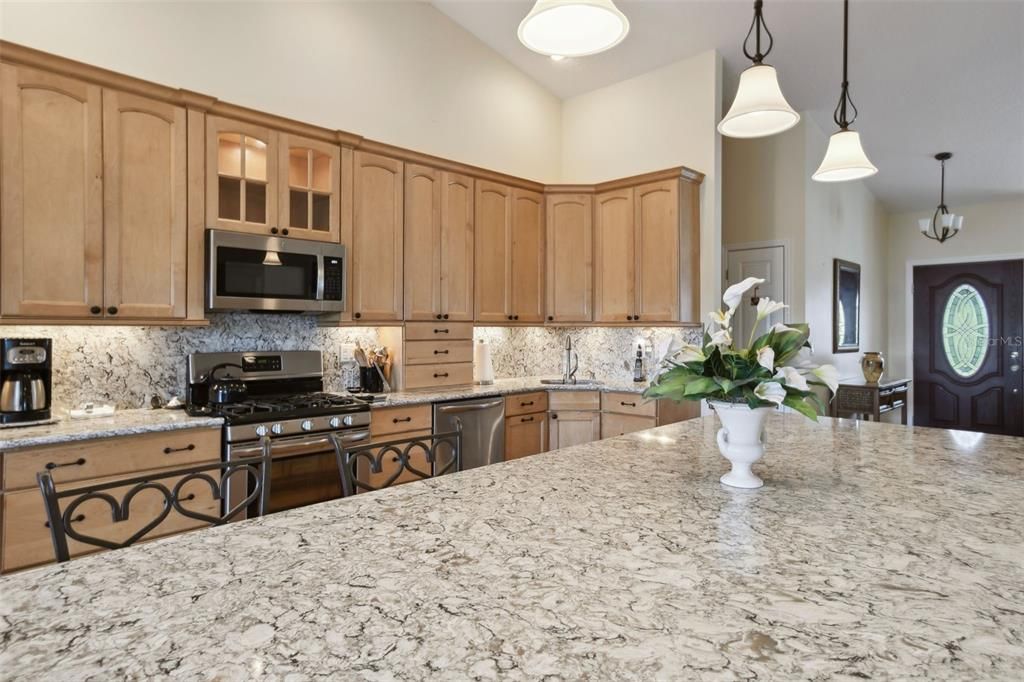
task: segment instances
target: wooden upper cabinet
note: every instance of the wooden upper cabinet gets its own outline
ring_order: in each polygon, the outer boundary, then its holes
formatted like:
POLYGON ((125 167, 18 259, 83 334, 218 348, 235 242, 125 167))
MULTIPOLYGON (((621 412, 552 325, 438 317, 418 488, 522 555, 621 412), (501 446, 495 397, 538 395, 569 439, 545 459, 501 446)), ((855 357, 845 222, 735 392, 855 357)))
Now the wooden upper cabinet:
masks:
POLYGON ((357 151, 354 155, 353 188, 353 235, 350 261, 352 273, 351 310, 354 321, 397 321, 403 318, 403 225, 404 203, 403 162, 388 157, 357 151))
POLYGON ((184 108, 112 90, 103 90, 104 239, 104 311, 107 317, 172 319, 186 317, 187 206, 186 113, 184 108))
POLYGON ((546 251, 547 263, 545 283, 546 287, 546 319, 550 322, 590 322, 593 318, 592 298, 593 286, 593 231, 592 227, 593 197, 588 194, 548 194, 546 198, 546 251))
POLYGON ((544 317, 545 233, 545 215, 543 194, 517 188, 513 190, 511 272, 511 297, 513 320, 520 322, 542 322, 544 317))
POLYGON ((595 274, 594 278, 595 308, 594 321, 599 322, 624 322, 631 321, 635 304, 636 264, 633 223, 634 217, 634 200, 632 187, 598 194, 595 198, 594 224, 595 274))
POLYGON ((512 313, 511 289, 512 267, 512 190, 507 186, 477 179, 475 193, 475 320, 481 322, 504 322, 510 320, 512 313))
POLYGON ((429 320, 442 318, 441 274, 442 232, 441 224, 442 204, 442 172, 422 165, 407 164, 405 170, 405 276, 405 320, 429 320))
POLYGON ((679 184, 680 260, 680 321, 699 323, 701 319, 700 306, 700 182, 684 178, 679 184))
POLYGON ((207 197, 207 227, 263 234, 274 233, 279 229, 278 200, 278 134, 270 129, 216 116, 207 116, 207 197))
POLYGON ((280 133, 278 139, 280 149, 279 162, 279 227, 282 233, 292 237, 337 243, 340 239, 340 173, 341 151, 339 146, 290 134, 280 133))
POLYGON ((0 258, 2 262, 0 313, 9 316, 44 317, 88 317, 101 314, 103 297, 102 89, 70 78, 0 63, 2 162, 0 173, 0 258))
POLYGON ((441 311, 445 320, 472 321, 474 316, 474 180, 468 176, 445 171, 441 176, 441 254, 440 265, 441 287, 441 311))
POLYGON ((634 187, 634 222, 637 276, 636 301, 633 317, 643 323, 654 322, 678 322, 680 318, 680 255, 679 180, 666 180, 634 187))

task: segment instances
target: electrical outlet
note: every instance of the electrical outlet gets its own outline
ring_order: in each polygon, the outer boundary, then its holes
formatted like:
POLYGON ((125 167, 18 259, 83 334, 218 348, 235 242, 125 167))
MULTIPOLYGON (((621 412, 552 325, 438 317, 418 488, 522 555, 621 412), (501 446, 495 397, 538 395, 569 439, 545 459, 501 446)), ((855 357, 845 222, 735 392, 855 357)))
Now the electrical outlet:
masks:
POLYGON ((353 343, 343 343, 338 345, 338 351, 341 363, 344 364, 356 364, 354 357, 354 353, 357 345, 353 343))

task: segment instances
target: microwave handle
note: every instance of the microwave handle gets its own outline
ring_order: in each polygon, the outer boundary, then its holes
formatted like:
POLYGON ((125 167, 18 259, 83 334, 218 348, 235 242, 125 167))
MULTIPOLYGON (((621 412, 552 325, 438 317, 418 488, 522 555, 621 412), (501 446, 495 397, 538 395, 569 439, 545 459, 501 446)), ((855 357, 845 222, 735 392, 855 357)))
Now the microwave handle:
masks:
POLYGON ((318 301, 324 301, 325 291, 325 259, 323 253, 318 253, 316 257, 317 259, 317 266, 316 299, 318 301))

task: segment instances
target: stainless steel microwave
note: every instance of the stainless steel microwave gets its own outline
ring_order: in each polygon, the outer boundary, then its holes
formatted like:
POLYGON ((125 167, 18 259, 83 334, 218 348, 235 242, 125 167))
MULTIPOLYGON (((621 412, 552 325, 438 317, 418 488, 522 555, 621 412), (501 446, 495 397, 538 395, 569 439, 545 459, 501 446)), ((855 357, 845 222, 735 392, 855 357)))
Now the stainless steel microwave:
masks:
POLYGON ((208 230, 206 242, 206 308, 210 311, 245 310, 315 313, 344 311, 346 299, 345 273, 347 265, 345 246, 315 241, 214 230, 208 230))

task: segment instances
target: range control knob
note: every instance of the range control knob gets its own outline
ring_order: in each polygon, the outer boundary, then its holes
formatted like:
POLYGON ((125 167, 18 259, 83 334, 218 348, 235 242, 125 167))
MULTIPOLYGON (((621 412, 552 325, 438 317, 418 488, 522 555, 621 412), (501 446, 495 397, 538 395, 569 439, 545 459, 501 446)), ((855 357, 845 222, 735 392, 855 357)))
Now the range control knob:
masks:
POLYGON ((256 435, 262 437, 266 435, 268 430, 265 425, 260 425, 255 428, 256 435))
POLYGON ((344 417, 343 418, 343 424, 346 426, 352 426, 354 421, 353 417, 352 415, 348 415, 344 417))
POLYGON ((301 429, 305 431, 311 431, 314 427, 313 421, 308 419, 301 421, 301 429))
POLYGON ((279 435, 283 433, 284 429, 283 425, 279 423, 276 423, 271 426, 272 433, 279 435))
POLYGON ((342 419, 336 416, 330 418, 329 422, 330 428, 339 428, 342 423, 342 419))

